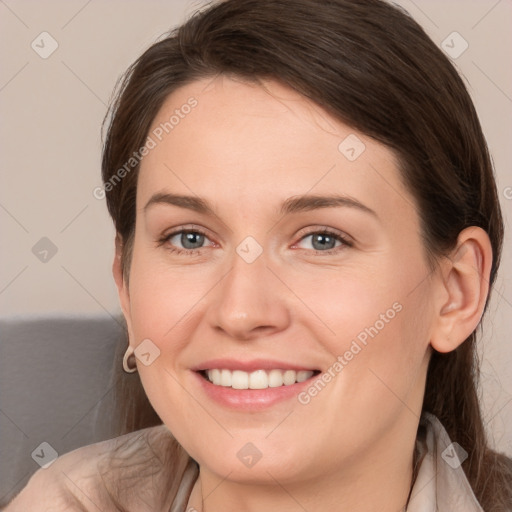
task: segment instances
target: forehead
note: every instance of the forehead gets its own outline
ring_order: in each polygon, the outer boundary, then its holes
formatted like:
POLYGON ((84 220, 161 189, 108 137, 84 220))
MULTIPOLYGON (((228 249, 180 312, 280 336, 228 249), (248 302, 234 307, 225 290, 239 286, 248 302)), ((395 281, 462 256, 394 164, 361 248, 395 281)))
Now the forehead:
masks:
POLYGON ((154 146, 142 160, 137 195, 139 209, 155 192, 168 191, 211 198, 213 203, 232 204, 242 209, 264 202, 280 202, 289 196, 316 193, 337 192, 365 199, 376 210, 388 208, 391 200, 404 203, 405 208, 412 206, 412 199, 401 183, 395 156, 389 149, 334 118, 313 102, 291 89, 275 81, 266 81, 260 84, 219 76, 193 82, 173 92, 167 99, 154 120, 148 134, 154 146))

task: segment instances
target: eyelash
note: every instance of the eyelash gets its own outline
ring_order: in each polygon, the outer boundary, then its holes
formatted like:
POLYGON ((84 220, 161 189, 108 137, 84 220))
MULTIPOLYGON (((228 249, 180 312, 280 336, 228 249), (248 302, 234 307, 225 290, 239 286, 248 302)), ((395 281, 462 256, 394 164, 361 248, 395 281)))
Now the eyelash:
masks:
MULTIPOLYGON (((348 247, 352 247, 353 244, 350 240, 339 233, 326 228, 319 230, 313 230, 307 233, 303 234, 298 243, 309 236, 319 234, 329 236, 341 242, 341 245, 337 247, 323 251, 312 249, 313 253, 320 255, 327 255, 336 254, 348 247)), ((208 238, 207 234, 202 230, 198 228, 190 229, 192 228, 186 229, 181 228, 165 235, 158 240, 158 246, 161 246, 167 243, 173 237, 178 234, 185 233, 191 233, 203 235, 204 237, 208 238)), ((204 247, 196 249, 183 249, 170 246, 166 250, 176 255, 181 255, 185 254, 193 256, 196 255, 201 255, 204 247)), ((308 249, 300 249, 310 252, 308 249)))

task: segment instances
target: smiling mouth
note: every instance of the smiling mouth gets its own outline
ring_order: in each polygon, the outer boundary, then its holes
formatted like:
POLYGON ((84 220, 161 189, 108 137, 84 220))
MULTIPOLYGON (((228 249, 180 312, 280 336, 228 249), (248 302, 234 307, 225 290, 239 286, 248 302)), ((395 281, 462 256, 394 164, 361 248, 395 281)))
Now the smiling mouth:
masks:
POLYGON ((203 378, 215 386, 224 387, 241 390, 245 390, 249 389, 258 390, 270 388, 277 388, 283 386, 291 386, 297 383, 303 382, 319 374, 321 370, 282 370, 278 369, 266 370, 261 369, 250 372, 246 372, 241 370, 215 369, 197 371, 203 378))

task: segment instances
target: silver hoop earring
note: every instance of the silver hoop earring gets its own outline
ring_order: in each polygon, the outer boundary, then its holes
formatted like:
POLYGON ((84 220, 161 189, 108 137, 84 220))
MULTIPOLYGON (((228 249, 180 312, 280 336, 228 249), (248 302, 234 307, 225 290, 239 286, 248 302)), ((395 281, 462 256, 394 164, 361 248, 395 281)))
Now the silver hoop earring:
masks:
POLYGON ((127 373, 133 373, 137 371, 137 366, 135 361, 134 348, 129 345, 123 357, 123 370, 127 373), (129 360, 133 355, 133 366, 128 365, 129 361, 129 360))

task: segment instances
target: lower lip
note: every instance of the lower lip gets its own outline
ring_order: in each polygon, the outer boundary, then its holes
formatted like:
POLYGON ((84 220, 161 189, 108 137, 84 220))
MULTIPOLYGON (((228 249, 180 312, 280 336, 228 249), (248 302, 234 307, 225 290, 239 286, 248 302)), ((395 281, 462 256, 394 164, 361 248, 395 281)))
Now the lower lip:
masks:
POLYGON ((318 375, 314 375, 305 381, 286 386, 284 385, 278 387, 255 390, 249 389, 239 390, 223 386, 215 385, 194 370, 193 373, 207 396, 216 402, 224 406, 234 409, 252 411, 265 409, 273 405, 296 397, 305 388, 311 384, 318 375))

